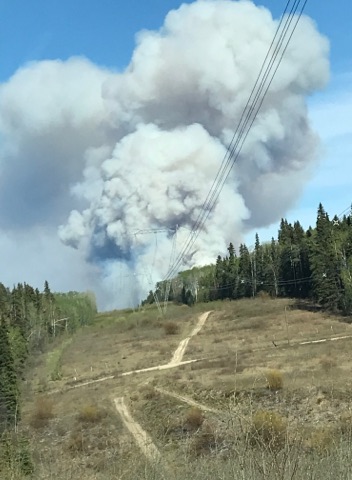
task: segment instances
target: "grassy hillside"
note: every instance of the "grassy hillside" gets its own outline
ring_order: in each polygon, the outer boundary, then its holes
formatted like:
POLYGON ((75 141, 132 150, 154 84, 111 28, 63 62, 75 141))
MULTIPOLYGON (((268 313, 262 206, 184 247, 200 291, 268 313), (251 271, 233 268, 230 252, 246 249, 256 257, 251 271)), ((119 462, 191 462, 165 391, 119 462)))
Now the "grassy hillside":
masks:
MULTIPOLYGON (((272 300, 265 298, 260 299, 210 303, 192 308, 170 305, 165 319, 160 318, 156 309, 149 307, 137 312, 128 311, 99 314, 93 324, 81 328, 73 335, 62 336, 48 353, 38 358, 30 373, 25 389, 21 429, 30 435, 36 479, 81 480, 144 479, 312 479, 349 478, 352 453, 349 447, 352 432, 350 360, 352 326, 337 317, 296 307, 292 301, 282 299, 272 300), (191 334, 180 363, 170 365, 171 358, 182 342, 191 334), (196 330, 201 313, 209 312, 202 327, 196 330), (138 422, 138 432, 133 430, 132 420, 138 422), (154 369, 159 365, 166 365, 165 369, 154 369)), ((13 473, 12 479, 21 479, 13 473)))

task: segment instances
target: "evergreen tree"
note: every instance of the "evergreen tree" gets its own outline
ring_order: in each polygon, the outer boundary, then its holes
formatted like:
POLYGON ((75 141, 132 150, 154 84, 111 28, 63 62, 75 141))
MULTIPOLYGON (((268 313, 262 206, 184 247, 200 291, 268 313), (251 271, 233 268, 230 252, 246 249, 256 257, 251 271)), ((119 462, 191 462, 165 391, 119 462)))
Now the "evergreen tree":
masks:
POLYGON ((252 264, 253 265, 252 270, 253 270, 252 274, 253 280, 253 293, 255 296, 259 290, 265 291, 265 272, 264 249, 260 242, 258 233, 256 233, 255 238, 255 244, 252 264))
POLYGON ((325 211, 321 203, 318 210, 315 236, 310 259, 312 267, 314 288, 314 296, 319 303, 324 307, 336 310, 340 302, 341 290, 341 280, 340 275, 341 271, 341 267, 336 248, 335 240, 332 231, 332 224, 329 219, 328 215, 325 211))
POLYGON ((238 276, 239 280, 238 289, 238 298, 245 297, 249 297, 253 294, 252 285, 252 267, 250 255, 248 248, 245 244, 241 244, 239 248, 239 257, 238 276))
POLYGON ((263 290, 268 292, 273 297, 278 297, 279 293, 279 279, 280 259, 279 246, 277 242, 272 238, 270 245, 266 245, 263 249, 263 258, 264 262, 263 273, 264 285, 263 290))
POLYGON ((225 259, 224 261, 220 255, 217 258, 215 268, 215 277, 217 292, 217 297, 218 299, 222 299, 226 298, 227 279, 226 272, 227 268, 226 261, 225 259))
POLYGON ((230 242, 228 249, 229 255, 227 265, 227 273, 228 291, 227 289, 228 298, 233 299, 237 298, 238 280, 238 266, 236 254, 235 250, 234 245, 230 242))
POLYGON ((14 362, 9 340, 8 331, 5 321, 2 319, 0 322, 0 428, 3 430, 16 424, 19 418, 19 392, 17 383, 17 379, 14 362))

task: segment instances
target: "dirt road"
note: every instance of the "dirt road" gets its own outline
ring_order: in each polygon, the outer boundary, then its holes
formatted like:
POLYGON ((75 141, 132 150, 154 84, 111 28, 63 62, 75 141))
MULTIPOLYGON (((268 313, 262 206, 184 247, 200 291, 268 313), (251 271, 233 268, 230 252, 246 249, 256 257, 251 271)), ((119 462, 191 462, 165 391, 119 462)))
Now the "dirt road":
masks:
MULTIPOLYGON (((146 457, 152 461, 160 460, 160 453, 148 435, 132 417, 129 413, 122 397, 114 399, 115 406, 123 421, 126 427, 130 432, 146 457)), ((190 339, 198 333, 204 325, 210 313, 211 312, 206 312, 200 316, 197 325, 192 331, 190 335, 181 341, 170 362, 167 364, 147 368, 123 373, 121 376, 131 375, 135 373, 146 372, 174 368, 178 366, 194 362, 197 360, 182 361, 185 352, 190 339)), ((191 399, 175 394, 171 394, 159 388, 160 392, 171 395, 180 400, 205 411, 214 411, 214 410, 197 403, 191 399)))
POLYGON ((122 397, 114 399, 115 406, 123 421, 126 427, 130 432, 134 438, 137 444, 144 454, 148 459, 154 462, 160 460, 160 453, 149 436, 142 428, 133 418, 130 414, 126 406, 122 397))
POLYGON ((199 403, 192 399, 188 397, 172 392, 169 391, 162 388, 155 387, 155 390, 165 395, 170 396, 179 400, 191 406, 196 407, 203 411, 208 412, 217 413, 221 413, 221 411, 212 408, 199 403))
POLYGON ((177 365, 181 363, 183 357, 189 342, 192 337, 199 333, 199 332, 204 325, 208 317, 211 312, 206 312, 201 315, 200 314, 199 320, 196 327, 193 330, 190 335, 183 340, 181 341, 172 358, 168 365, 177 365))

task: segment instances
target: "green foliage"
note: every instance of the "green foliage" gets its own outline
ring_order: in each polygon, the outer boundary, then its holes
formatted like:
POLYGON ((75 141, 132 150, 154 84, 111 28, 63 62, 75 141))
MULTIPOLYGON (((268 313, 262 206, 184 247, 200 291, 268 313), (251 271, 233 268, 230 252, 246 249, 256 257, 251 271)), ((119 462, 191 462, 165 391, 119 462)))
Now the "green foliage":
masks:
POLYGON ((7 326, 3 319, 0 324, 0 429, 2 431, 16 424, 19 418, 19 395, 18 384, 13 355, 12 355, 7 326))
POLYGON ((78 327, 92 323, 97 311, 94 295, 88 292, 87 293, 69 292, 67 293, 62 293, 54 294, 54 299, 56 307, 57 316, 56 331, 57 332, 66 330, 71 332, 75 331, 78 327))
MULTIPOLYGON (((245 244, 239 245, 239 253, 237 257, 233 243, 229 243, 227 256, 218 255, 214 264, 181 272, 172 281, 172 300, 189 305, 200 301, 204 302, 216 300, 248 298, 254 297, 259 293, 273 297, 287 297, 305 299, 310 299, 327 309, 341 312, 346 315, 352 315, 352 214, 340 219, 336 216, 331 220, 320 203, 317 214, 316 228, 310 228, 305 232, 298 220, 292 224, 285 219, 281 220, 277 241, 273 238, 270 243, 261 244, 258 234, 255 235, 255 246, 251 252, 245 244)), ((155 291, 149 293, 146 303, 154 303, 154 293, 162 299, 165 293, 166 282, 159 282, 155 291)))
POLYGON ((13 475, 17 473, 27 476, 32 475, 34 471, 34 467, 30 450, 30 443, 27 437, 22 434, 18 434, 11 432, 2 433, 0 440, 0 472, 1 478, 15 478, 13 475))
POLYGON ((274 450, 283 448, 285 444, 287 431, 287 421, 278 413, 273 411, 261 410, 255 413, 252 420, 252 425, 250 433, 252 444, 260 446, 265 446, 271 450, 274 450))

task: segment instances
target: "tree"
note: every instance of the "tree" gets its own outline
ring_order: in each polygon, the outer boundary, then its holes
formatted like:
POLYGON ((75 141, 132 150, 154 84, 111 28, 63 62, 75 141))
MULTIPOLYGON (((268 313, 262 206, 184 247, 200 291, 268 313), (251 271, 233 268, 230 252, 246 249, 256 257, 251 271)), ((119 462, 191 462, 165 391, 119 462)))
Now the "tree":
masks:
POLYGON ((229 255, 227 265, 227 271, 228 293, 228 297, 233 299, 237 298, 238 281, 238 263, 235 249, 231 241, 228 248, 229 255))
POLYGON ((7 428, 16 424, 19 418, 19 392, 17 382, 17 377, 15 369, 14 361, 9 340, 7 325, 3 319, 0 322, 0 426, 1 430, 5 430, 7 428))
POLYGON ((333 227, 325 210, 320 202, 318 210, 315 237, 312 245, 311 260, 314 288, 313 286, 314 297, 323 307, 336 310, 340 302, 341 290, 342 285, 340 276, 341 270, 341 263, 339 259, 335 241, 332 229, 333 227))
POLYGON ((245 244, 241 244, 239 248, 239 257, 238 276, 239 280, 238 289, 238 298, 245 297, 249 297, 253 294, 252 287, 252 268, 250 254, 248 249, 245 244))

